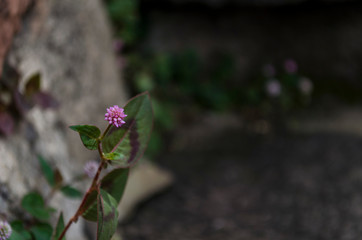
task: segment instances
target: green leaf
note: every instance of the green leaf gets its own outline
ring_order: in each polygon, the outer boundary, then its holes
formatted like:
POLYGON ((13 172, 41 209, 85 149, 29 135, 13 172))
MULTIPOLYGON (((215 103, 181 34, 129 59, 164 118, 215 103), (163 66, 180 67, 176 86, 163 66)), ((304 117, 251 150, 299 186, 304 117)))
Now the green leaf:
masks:
POLYGON ((126 185, 128 178, 129 172, 129 168, 117 168, 119 169, 115 169, 110 172, 105 176, 103 178, 101 181, 101 188, 108 192, 117 202, 117 206, 120 201, 123 195, 126 185))
POLYGON ((97 240, 110 240, 114 233, 115 233, 117 226, 118 213, 117 210, 117 203, 115 199, 109 194, 105 191, 101 189, 100 190, 97 200, 98 217, 97 236, 97 240))
POLYGON ((70 130, 71 129, 79 133, 80 135, 80 137, 85 147, 91 150, 96 150, 97 148, 97 138, 100 136, 101 132, 96 126, 86 125, 73 125, 75 126, 70 126, 70 130))
POLYGON ((58 186, 62 185, 63 181, 63 177, 59 169, 57 168, 55 168, 54 171, 55 185, 58 186))
POLYGON ((106 153, 104 154, 104 158, 108 159, 109 160, 113 160, 122 161, 122 158, 125 163, 125 156, 123 154, 115 152, 110 152, 112 153, 106 153))
POLYGON ((63 194, 68 197, 73 198, 78 198, 82 197, 82 193, 78 190, 68 185, 67 185, 65 186, 64 186, 60 189, 63 194))
POLYGON ((39 193, 33 192, 24 196, 21 203, 22 207, 34 217, 38 219, 39 220, 48 220, 50 216, 50 214, 53 210, 50 208, 46 208, 42 197, 39 193))
POLYGON ((14 221, 10 224, 12 228, 12 233, 9 239, 10 240, 31 240, 32 238, 30 233, 26 230, 25 229, 23 223, 20 221, 14 221))
POLYGON ((47 181, 51 187, 54 187, 56 183, 55 179, 55 175, 54 172, 50 166, 45 160, 42 156, 38 156, 38 158, 40 165, 42 171, 47 181))
MULTIPOLYGON (((52 240, 58 240, 58 239, 60 236, 65 227, 64 221, 63 214, 61 213, 58 219, 58 221, 55 229, 54 230, 52 237, 52 240)), ((66 240, 66 238, 64 237, 60 240, 66 240)))
POLYGON ((97 203, 96 203, 98 192, 99 191, 95 190, 90 193, 90 194, 87 198, 87 199, 80 212, 82 212, 82 217, 89 221, 91 221, 96 222, 97 220, 97 203))
POLYGON ((103 150, 105 154, 110 153, 116 153, 123 154, 125 157, 118 160, 114 160, 111 162, 123 167, 127 167, 135 163, 143 154, 146 148, 152 130, 153 120, 153 113, 149 94, 145 92, 131 99, 124 108, 127 115, 125 119, 125 124, 118 128, 112 126, 110 130, 103 139, 102 144, 103 150))
POLYGON ((23 233, 18 232, 18 231, 13 229, 12 233, 9 239, 10 240, 30 240, 32 239, 31 235, 27 232, 24 232, 28 235, 24 235, 23 233))
MULTIPOLYGON (((116 201, 118 205, 123 195, 126 185, 129 173, 129 168, 124 169, 122 168, 113 170, 105 176, 103 178, 101 181, 101 188, 108 192, 116 201)), ((95 190, 88 199, 82 210, 84 212, 82 216, 87 220, 97 222, 97 213, 96 194, 95 190)))
POLYGON ((30 77, 25 86, 25 91, 24 91, 26 96, 29 96, 35 93, 40 91, 41 80, 41 76, 39 72, 37 72, 30 77))
POLYGON ((41 223, 36 224, 38 225, 33 226, 30 230, 32 234, 33 234, 36 240, 47 240, 51 239, 52 231, 53 231, 51 226, 49 224, 41 223))

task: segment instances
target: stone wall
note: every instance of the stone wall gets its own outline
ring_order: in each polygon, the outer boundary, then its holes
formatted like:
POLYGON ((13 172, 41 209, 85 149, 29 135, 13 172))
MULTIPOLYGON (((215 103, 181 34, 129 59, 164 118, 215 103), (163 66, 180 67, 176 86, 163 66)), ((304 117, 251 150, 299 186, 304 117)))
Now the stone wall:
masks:
MULTIPOLYGON (((21 212, 18 207, 19 201, 24 194, 31 190, 37 190, 45 193, 49 190, 41 173, 37 159, 38 154, 42 155, 61 170, 66 181, 70 180, 74 175, 83 171, 82 167, 85 162, 96 158, 98 154, 84 148, 77 134, 69 129, 68 125, 83 124, 89 124, 96 125, 103 129, 107 126, 103 118, 106 106, 117 104, 122 105, 128 97, 120 81, 120 76, 117 70, 113 53, 110 26, 107 20, 103 7, 98 0, 80 1, 67 0, 57 1, 38 0, 41 4, 33 7, 28 13, 8 55, 8 61, 14 66, 19 69, 23 76, 22 83, 31 75, 37 72, 42 74, 42 88, 51 93, 60 103, 60 108, 56 110, 45 110, 35 107, 26 115, 26 119, 20 123, 15 134, 7 138, 0 138, 0 212, 7 214, 10 219, 17 213, 21 212)), ((66 221, 70 218, 79 202, 67 200, 57 194, 51 204, 64 211, 66 221)), ((71 228, 69 239, 84 239, 82 228, 83 224, 79 223, 71 228)))

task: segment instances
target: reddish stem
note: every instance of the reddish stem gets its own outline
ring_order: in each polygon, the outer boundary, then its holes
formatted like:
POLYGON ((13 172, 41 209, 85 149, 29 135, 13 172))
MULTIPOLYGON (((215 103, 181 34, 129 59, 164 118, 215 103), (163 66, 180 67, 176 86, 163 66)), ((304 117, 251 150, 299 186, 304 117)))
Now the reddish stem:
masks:
MULTIPOLYGON (((78 209, 75 214, 68 222, 66 226, 62 232, 58 240, 61 240, 65 235, 65 234, 73 222, 77 222, 79 216, 83 213, 83 209, 82 209, 91 192, 96 188, 99 177, 102 170, 106 163, 106 158, 105 160, 103 156, 101 143, 99 140, 98 145, 98 151, 102 159, 95 176, 93 179, 92 183, 88 190, 84 196, 82 201, 78 209)), ((106 131, 106 133, 109 128, 109 126, 106 131)))

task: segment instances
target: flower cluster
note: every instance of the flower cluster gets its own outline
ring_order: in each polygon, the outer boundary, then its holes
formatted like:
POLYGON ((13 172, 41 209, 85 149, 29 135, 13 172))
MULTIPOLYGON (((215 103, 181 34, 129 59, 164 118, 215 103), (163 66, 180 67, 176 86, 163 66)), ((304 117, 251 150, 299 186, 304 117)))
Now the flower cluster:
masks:
POLYGON ((116 105, 112 106, 114 107, 107 108, 107 112, 105 115, 105 120, 109 122, 109 124, 113 124, 114 126, 118 127, 122 126, 125 122, 124 119, 127 115, 124 113, 124 109, 122 108, 120 108, 116 105))
POLYGON ((5 240, 9 239, 12 233, 12 229, 10 225, 9 226, 8 222, 4 221, 0 221, 0 240, 5 240))
POLYGON ((266 64, 262 69, 263 74, 266 79, 265 86, 265 91, 268 96, 273 97, 279 97, 282 93, 282 91, 287 91, 292 92, 290 88, 297 88, 304 97, 307 97, 311 95, 313 90, 313 82, 308 78, 298 75, 298 65, 296 61, 292 59, 288 59, 284 61, 284 72, 287 73, 289 79, 287 79, 282 75, 280 79, 276 78, 276 68, 271 64, 266 64), (296 85, 290 84, 290 80, 291 76, 293 78, 296 85))
POLYGON ((93 178, 96 174, 98 170, 99 165, 98 162, 94 161, 89 161, 89 163, 88 161, 84 167, 84 171, 88 176, 89 178, 93 178))

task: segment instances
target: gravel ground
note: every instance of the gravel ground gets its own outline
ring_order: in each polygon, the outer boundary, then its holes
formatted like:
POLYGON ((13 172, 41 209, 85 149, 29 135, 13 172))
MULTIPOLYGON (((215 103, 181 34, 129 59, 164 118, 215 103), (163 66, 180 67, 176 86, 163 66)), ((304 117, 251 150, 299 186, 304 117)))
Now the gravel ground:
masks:
POLYGON ((163 156, 160 160, 160 165, 172 171, 176 177, 176 183, 165 192, 142 204, 134 217, 122 225, 124 240, 219 240, 223 239, 234 240, 287 240, 345 240, 362 238, 362 138, 345 135, 327 134, 268 136, 254 136, 241 131, 232 130, 224 132, 213 138, 204 139, 198 144, 191 143, 183 148, 163 156))

